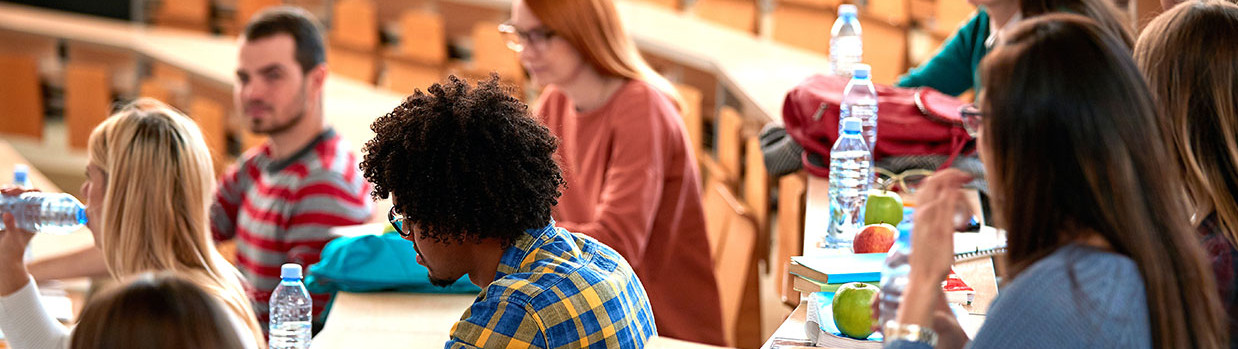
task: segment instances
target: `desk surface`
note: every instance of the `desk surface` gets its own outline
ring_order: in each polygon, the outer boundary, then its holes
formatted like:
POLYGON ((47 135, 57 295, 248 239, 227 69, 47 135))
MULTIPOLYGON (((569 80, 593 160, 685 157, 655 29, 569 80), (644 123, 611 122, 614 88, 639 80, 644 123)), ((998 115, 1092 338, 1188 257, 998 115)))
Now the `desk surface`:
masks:
POLYGON ((453 326, 475 299, 474 295, 418 294, 410 293, 357 293, 339 292, 335 298, 331 313, 323 329, 313 340, 312 349, 346 348, 376 348, 397 346, 407 348, 442 348, 453 326))

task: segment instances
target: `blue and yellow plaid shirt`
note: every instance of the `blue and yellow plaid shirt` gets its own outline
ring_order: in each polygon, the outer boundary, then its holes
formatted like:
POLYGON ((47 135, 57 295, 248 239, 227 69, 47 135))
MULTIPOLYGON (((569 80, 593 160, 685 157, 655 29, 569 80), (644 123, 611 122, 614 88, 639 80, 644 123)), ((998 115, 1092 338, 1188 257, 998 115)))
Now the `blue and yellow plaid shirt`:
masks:
POLYGON ((613 249, 589 237, 557 228, 551 223, 544 228, 528 230, 509 247, 501 258, 495 278, 453 327, 450 339, 444 348, 529 348, 582 348, 586 347, 641 348, 649 338, 656 335, 653 313, 643 286, 628 263, 613 249))

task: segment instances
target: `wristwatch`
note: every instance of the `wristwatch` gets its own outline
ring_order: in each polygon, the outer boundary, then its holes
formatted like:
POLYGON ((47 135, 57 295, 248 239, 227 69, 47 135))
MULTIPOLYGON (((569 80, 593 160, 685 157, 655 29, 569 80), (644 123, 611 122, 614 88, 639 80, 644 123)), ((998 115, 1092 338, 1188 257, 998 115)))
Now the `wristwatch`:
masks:
POLYGON ((901 324, 892 320, 886 322, 883 328, 882 334, 886 343, 890 343, 899 340, 920 343, 924 343, 935 347, 939 336, 930 328, 912 324, 901 324))

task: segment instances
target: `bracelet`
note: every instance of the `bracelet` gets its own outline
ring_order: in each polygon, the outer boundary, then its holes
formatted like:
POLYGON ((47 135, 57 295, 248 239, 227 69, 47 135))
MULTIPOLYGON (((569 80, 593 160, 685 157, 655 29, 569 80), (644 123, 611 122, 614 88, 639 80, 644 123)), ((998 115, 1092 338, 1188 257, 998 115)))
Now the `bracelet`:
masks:
POLYGON ((930 328, 912 324, 901 324, 893 320, 885 322, 882 333, 885 342, 889 343, 898 340, 902 340, 911 342, 924 343, 935 347, 939 336, 930 328))

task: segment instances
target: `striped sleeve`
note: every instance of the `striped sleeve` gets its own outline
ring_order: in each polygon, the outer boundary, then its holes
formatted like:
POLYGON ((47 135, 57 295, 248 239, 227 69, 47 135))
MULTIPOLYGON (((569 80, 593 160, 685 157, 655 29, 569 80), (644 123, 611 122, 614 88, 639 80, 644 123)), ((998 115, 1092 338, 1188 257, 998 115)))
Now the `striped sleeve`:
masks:
POLYGON ((329 230, 334 227, 363 224, 371 217, 372 204, 368 198, 368 183, 359 180, 345 181, 339 173, 331 171, 319 171, 307 177, 303 183, 293 194, 289 201, 295 202, 285 227, 284 239, 288 253, 288 261, 309 265, 317 262, 323 246, 333 238, 329 230))

